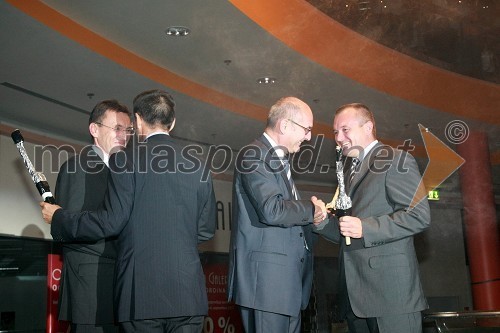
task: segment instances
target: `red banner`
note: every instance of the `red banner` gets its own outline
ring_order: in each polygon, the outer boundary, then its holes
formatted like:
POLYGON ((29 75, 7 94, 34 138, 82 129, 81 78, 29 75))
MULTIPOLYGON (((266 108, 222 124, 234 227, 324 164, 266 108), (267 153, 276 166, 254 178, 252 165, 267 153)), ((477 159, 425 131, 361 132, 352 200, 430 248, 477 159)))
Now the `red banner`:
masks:
POLYGON ((227 302, 227 296, 226 292, 227 284, 227 272, 228 268, 226 263, 220 263, 216 264, 208 264, 204 265, 209 306, 208 316, 205 320, 203 333, 238 333, 243 332, 240 315, 235 304, 227 302))
POLYGON ((62 333, 67 332, 70 323, 57 320, 58 314, 58 303, 60 283, 62 268, 62 259, 60 254, 48 254, 47 286, 48 293, 47 296, 47 310, 46 333, 62 333))

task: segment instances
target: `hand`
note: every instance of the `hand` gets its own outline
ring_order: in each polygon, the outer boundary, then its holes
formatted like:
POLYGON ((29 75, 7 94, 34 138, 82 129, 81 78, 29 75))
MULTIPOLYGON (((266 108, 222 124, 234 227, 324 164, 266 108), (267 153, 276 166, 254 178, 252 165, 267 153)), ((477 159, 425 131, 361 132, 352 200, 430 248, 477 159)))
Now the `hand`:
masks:
POLYGON ((311 200, 311 201, 314 205, 315 210, 314 213, 314 224, 317 225, 327 218, 327 210, 323 201, 312 195, 311 200))
POLYGON ((344 236, 346 237, 359 238, 363 237, 362 228, 362 224, 360 219, 356 217, 350 216, 344 216, 339 219, 340 233, 344 236))
POLYGON ((50 204, 45 202, 40 202, 39 204, 42 209, 42 216, 44 220, 45 220, 47 224, 51 224, 54 212, 59 209, 61 209, 61 207, 57 205, 50 204))

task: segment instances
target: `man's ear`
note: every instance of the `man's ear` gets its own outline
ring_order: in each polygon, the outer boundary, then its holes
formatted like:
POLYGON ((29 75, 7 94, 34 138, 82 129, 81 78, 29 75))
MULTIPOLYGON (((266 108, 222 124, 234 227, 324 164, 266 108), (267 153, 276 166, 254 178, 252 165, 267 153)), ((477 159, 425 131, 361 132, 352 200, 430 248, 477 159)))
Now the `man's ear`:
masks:
POLYGON ((287 119, 282 119, 278 121, 278 125, 280 133, 283 134, 285 133, 288 123, 287 119))
POLYGON ((170 132, 172 131, 175 126, 176 122, 176 121, 175 117, 174 119, 168 130, 170 132))
POLYGON ((136 113, 135 116, 135 125, 138 132, 141 133, 142 125, 143 121, 140 115, 136 113))
POLYGON ((95 123, 93 122, 89 124, 89 131, 91 135, 93 138, 97 138, 98 136, 98 125, 95 123))
POLYGON ((373 122, 371 121, 367 121, 364 125, 366 133, 369 134, 371 134, 373 129, 373 122))

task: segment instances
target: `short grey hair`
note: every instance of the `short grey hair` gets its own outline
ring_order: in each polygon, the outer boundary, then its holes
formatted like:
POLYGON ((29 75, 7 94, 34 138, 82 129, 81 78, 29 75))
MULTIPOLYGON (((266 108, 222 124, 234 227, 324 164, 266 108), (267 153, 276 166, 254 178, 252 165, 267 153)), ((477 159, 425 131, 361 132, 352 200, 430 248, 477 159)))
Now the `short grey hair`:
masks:
POLYGON ((284 97, 280 99, 272 106, 268 115, 266 127, 269 128, 274 128, 277 124, 279 120, 292 118, 302 109, 298 102, 301 101, 294 97, 284 97))

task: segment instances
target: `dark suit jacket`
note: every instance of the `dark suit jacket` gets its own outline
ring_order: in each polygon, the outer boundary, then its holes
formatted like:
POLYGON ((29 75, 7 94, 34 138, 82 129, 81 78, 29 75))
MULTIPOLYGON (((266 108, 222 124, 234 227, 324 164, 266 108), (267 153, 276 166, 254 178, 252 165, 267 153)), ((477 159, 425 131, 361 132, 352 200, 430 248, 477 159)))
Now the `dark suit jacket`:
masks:
POLYGON ((363 239, 351 239, 351 246, 345 246, 345 238, 340 236, 337 218, 332 218, 320 233, 335 242, 341 244, 339 258, 341 275, 339 279, 340 307, 344 314, 347 307, 345 293, 348 293, 350 304, 355 314, 360 317, 379 317, 387 315, 417 312, 428 307, 424 296, 419 276, 418 264, 412 237, 430 226, 430 209, 424 192, 424 199, 412 209, 409 208, 416 193, 422 190, 419 186, 421 179, 417 164, 412 156, 405 152, 378 143, 365 158, 347 191, 352 200, 352 215, 361 219, 363 226, 363 239))
POLYGON ((110 159, 110 174, 107 194, 104 201, 104 208, 98 211, 73 214, 64 210, 58 210, 54 215, 51 230, 52 236, 58 240, 93 240, 111 236, 118 236, 115 281, 115 308, 119 322, 157 318, 204 315, 208 313, 208 304, 204 276, 197 248, 198 243, 214 236, 216 224, 216 204, 210 174, 206 181, 202 180, 203 164, 183 151, 183 147, 168 135, 159 134, 151 137, 144 143, 129 146, 125 151, 114 153, 110 159))
MULTIPOLYGON (((67 243, 63 245, 63 260, 62 277, 59 298, 59 320, 64 320, 79 324, 109 324, 114 322, 113 307, 113 287, 114 269, 116 254, 115 243, 111 240, 106 241, 102 240, 97 242, 79 242, 67 243)), ((95 210, 102 204, 107 187, 107 181, 109 170, 93 148, 85 147, 79 155, 71 157, 61 167, 57 179, 55 196, 58 204, 69 211, 78 212, 85 210, 95 210)))
POLYGON ((229 257, 228 298, 245 307, 287 315, 296 316, 307 306, 311 290, 313 271, 313 257, 311 252, 305 249, 304 238, 308 242, 308 246, 311 250, 314 242, 311 225, 313 218, 314 208, 310 200, 295 200, 283 167, 266 138, 263 136, 239 152, 234 174, 233 195, 233 211, 229 257))

